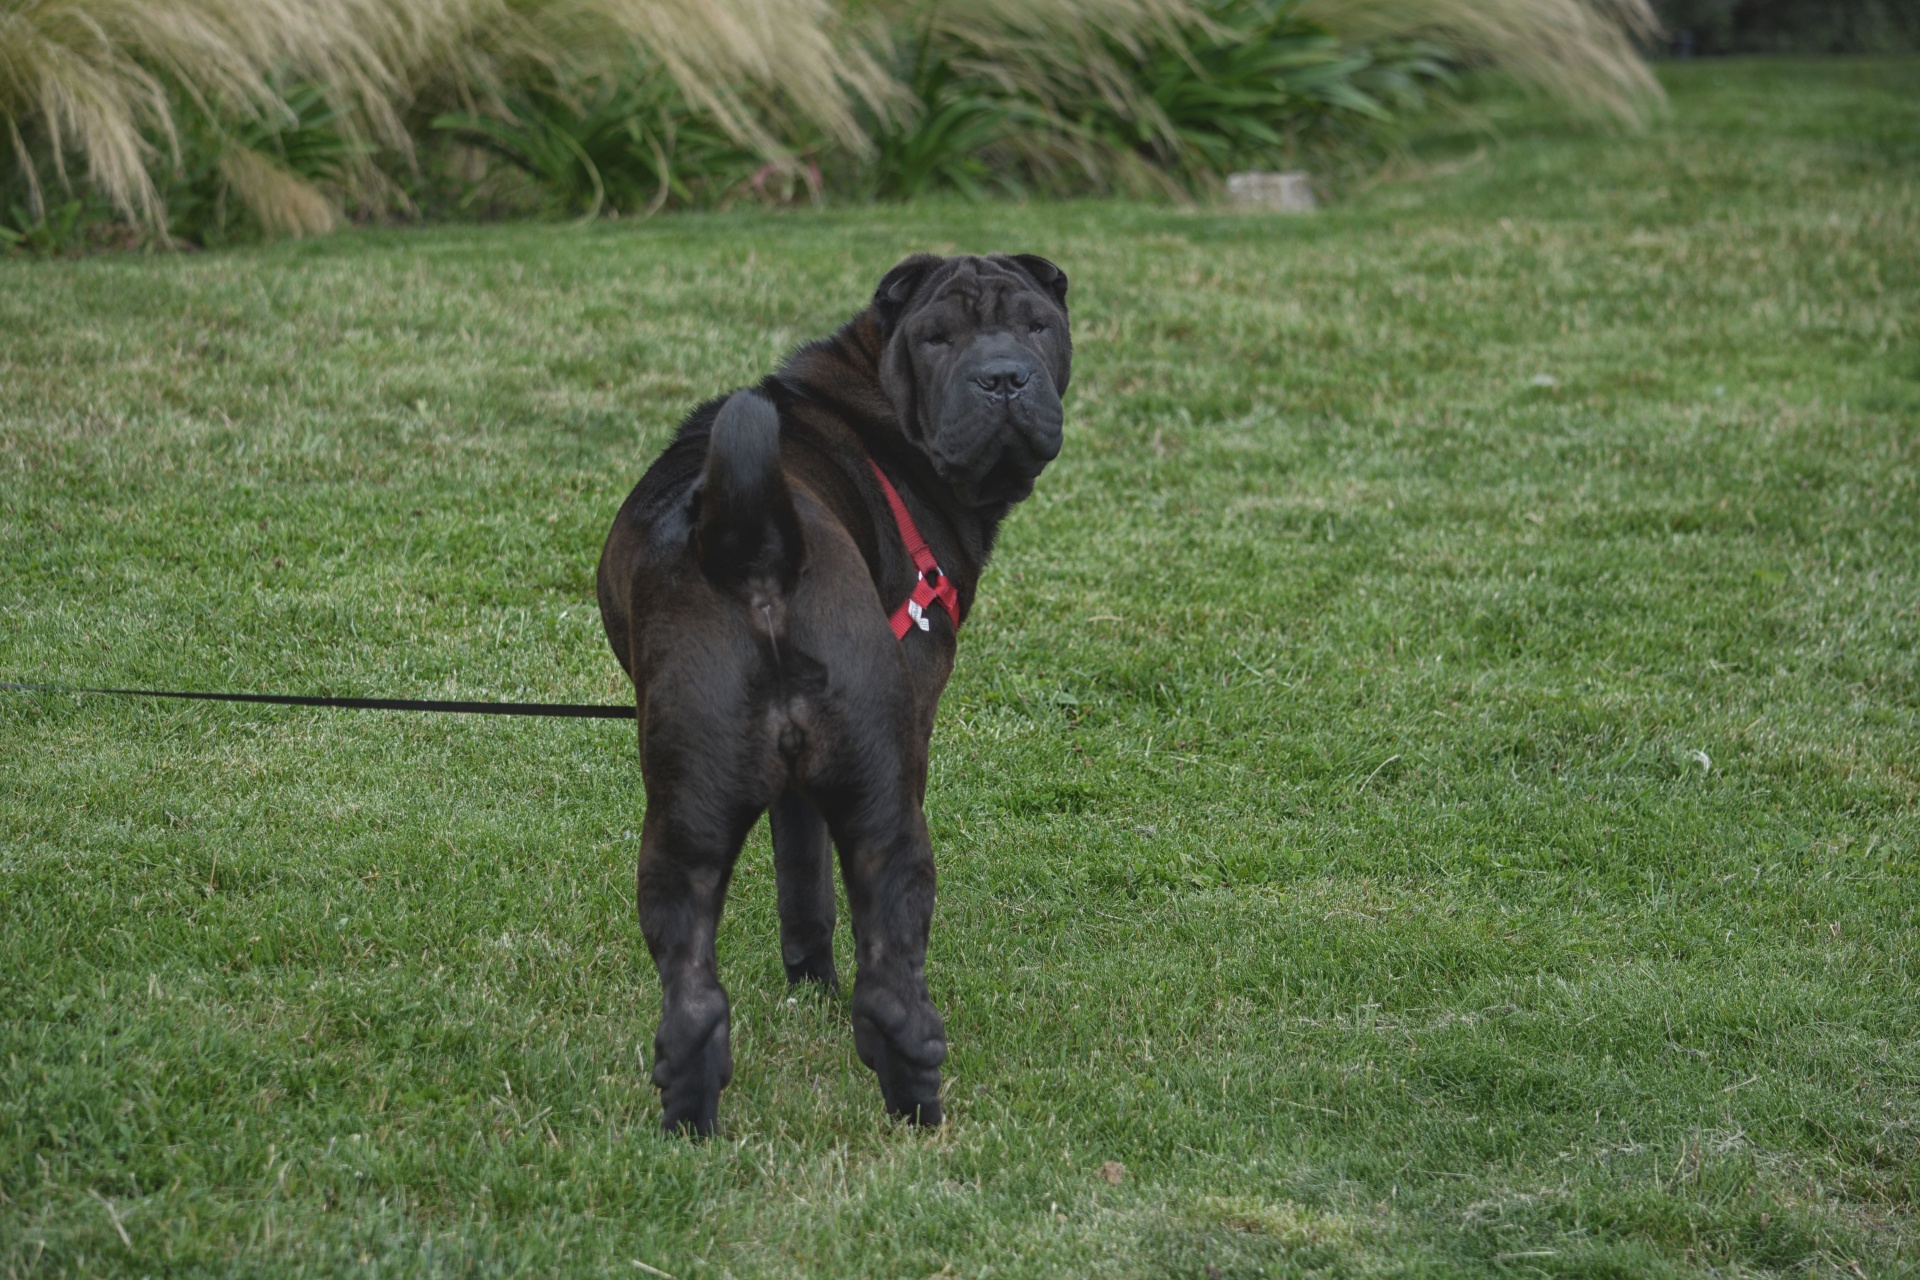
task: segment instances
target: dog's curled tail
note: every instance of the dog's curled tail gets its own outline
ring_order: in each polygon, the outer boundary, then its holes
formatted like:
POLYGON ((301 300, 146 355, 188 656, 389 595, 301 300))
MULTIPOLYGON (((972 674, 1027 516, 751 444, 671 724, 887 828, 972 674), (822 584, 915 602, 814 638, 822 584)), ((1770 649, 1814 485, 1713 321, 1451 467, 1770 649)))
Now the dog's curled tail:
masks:
POLYGON ((801 530, 779 457, 779 419, 776 407, 759 392, 744 390, 736 392, 721 406, 711 428, 696 528, 697 551, 703 572, 717 586, 737 589, 757 580, 770 583, 783 593, 794 587, 804 553, 801 530))

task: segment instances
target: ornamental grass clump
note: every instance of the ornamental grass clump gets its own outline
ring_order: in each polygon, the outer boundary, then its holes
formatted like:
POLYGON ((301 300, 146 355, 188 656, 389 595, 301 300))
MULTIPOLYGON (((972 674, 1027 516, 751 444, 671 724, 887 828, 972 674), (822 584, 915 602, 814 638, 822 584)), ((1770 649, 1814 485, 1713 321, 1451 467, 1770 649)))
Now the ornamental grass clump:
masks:
MULTIPOLYGON (((199 113, 228 131, 249 126, 275 129, 299 120, 283 91, 285 85, 317 86, 368 142, 405 155, 411 144, 403 113, 410 61, 433 50, 470 0, 402 4, 366 0, 0 0, 0 124, 4 124, 12 178, 36 218, 43 217, 51 186, 68 195, 75 190, 74 160, 79 160, 86 190, 125 217, 165 234, 163 181, 182 161, 182 114, 199 113)), ((275 161, 265 154, 234 159, 227 167, 249 176, 242 189, 278 201, 300 178, 293 173, 265 174, 275 161)))
POLYGON ((837 38, 837 12, 824 0, 195 0, 0 0, 0 131, 6 134, 2 177, 32 222, 43 221, 53 193, 89 195, 164 239, 169 223, 165 191, 193 163, 186 134, 214 152, 203 167, 272 230, 319 230, 335 221, 314 202, 390 187, 380 169, 407 171, 436 103, 501 116, 516 87, 556 77, 576 82, 649 59, 706 120, 736 141, 778 153, 773 105, 856 152, 866 144, 853 104, 882 105, 891 85, 859 44, 837 38), (303 118, 290 96, 315 92, 330 104, 330 128, 360 144, 336 169, 332 193, 285 163, 275 147, 249 146, 243 132, 299 130, 303 118))
POLYGON ((1300 0, 1296 11, 1301 18, 1321 24, 1346 43, 1369 44, 1410 39, 1433 42, 1464 62, 1498 68, 1521 82, 1589 112, 1636 125, 1662 97, 1659 85, 1639 51, 1661 28, 1649 0, 1300 0))
POLYGON ((587 215, 834 191, 896 199, 944 189, 976 195, 1111 192, 1178 196, 1208 190, 1229 168, 1287 163, 1305 151, 1357 151, 1388 120, 1418 110, 1455 67, 1489 65, 1601 113, 1635 123, 1659 93, 1635 46, 1655 28, 1646 0, 872 0, 857 6, 832 0, 0 0, 0 229, 46 231, 56 206, 66 223, 116 219, 149 238, 219 242, 242 223, 267 234, 322 233, 351 213, 457 214, 509 172, 532 197, 483 209, 587 215))

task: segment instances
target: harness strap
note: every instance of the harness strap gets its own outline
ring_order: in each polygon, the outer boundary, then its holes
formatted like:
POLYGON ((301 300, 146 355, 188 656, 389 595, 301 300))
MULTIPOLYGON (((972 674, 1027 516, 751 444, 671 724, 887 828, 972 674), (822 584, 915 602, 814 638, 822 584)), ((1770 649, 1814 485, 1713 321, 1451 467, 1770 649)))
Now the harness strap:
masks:
POLYGON ((909 597, 892 615, 890 621, 895 637, 903 641, 911 629, 930 630, 930 623, 924 611, 937 601, 946 611, 957 633, 960 625, 958 594, 950 579, 941 569, 932 551, 920 533, 901 497, 879 465, 870 457, 869 462, 892 511, 901 538, 917 572, 917 581, 909 597))

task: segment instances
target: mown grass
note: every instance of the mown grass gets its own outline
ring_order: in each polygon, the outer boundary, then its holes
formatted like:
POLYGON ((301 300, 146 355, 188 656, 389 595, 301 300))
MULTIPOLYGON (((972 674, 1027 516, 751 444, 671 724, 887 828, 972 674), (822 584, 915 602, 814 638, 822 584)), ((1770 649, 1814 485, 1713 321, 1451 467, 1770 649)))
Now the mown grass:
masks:
POLYGON ((380 234, 219 255, 0 266, 0 669, 7 678, 244 689, 605 699, 620 689, 591 604, 591 565, 611 511, 683 410, 841 320, 908 249, 1044 251, 1072 272, 1078 357, 1067 452, 1006 530, 942 714, 929 807, 943 876, 930 977, 951 1033, 948 1128, 926 1136, 887 1124, 837 1001, 785 994, 764 834, 744 854, 720 947, 736 1011, 736 1076, 715 1142, 663 1141, 642 1063, 658 1000, 629 899, 640 798, 631 732, 605 723, 513 722, 3 696, 0 724, 0 1272, 27 1275, 546 1273, 697 1276, 1900 1275, 1920 1272, 1915 1169, 1920 1156, 1920 356, 1920 63, 1697 64, 1668 72, 1674 110, 1643 139, 1586 130, 1498 99, 1505 142, 1433 133, 1400 178, 1308 221, 1109 204, 895 209, 380 234))

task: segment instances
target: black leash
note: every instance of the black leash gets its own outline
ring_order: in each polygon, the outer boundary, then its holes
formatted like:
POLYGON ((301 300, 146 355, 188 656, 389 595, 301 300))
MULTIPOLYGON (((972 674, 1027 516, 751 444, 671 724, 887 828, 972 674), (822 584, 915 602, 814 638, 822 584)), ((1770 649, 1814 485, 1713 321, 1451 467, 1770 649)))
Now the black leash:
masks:
POLYGON ((199 700, 330 708, 598 719, 634 719, 637 713, 632 705, 426 700, 119 689, 8 682, 0 682, 0 690, 15 691, 199 700))

